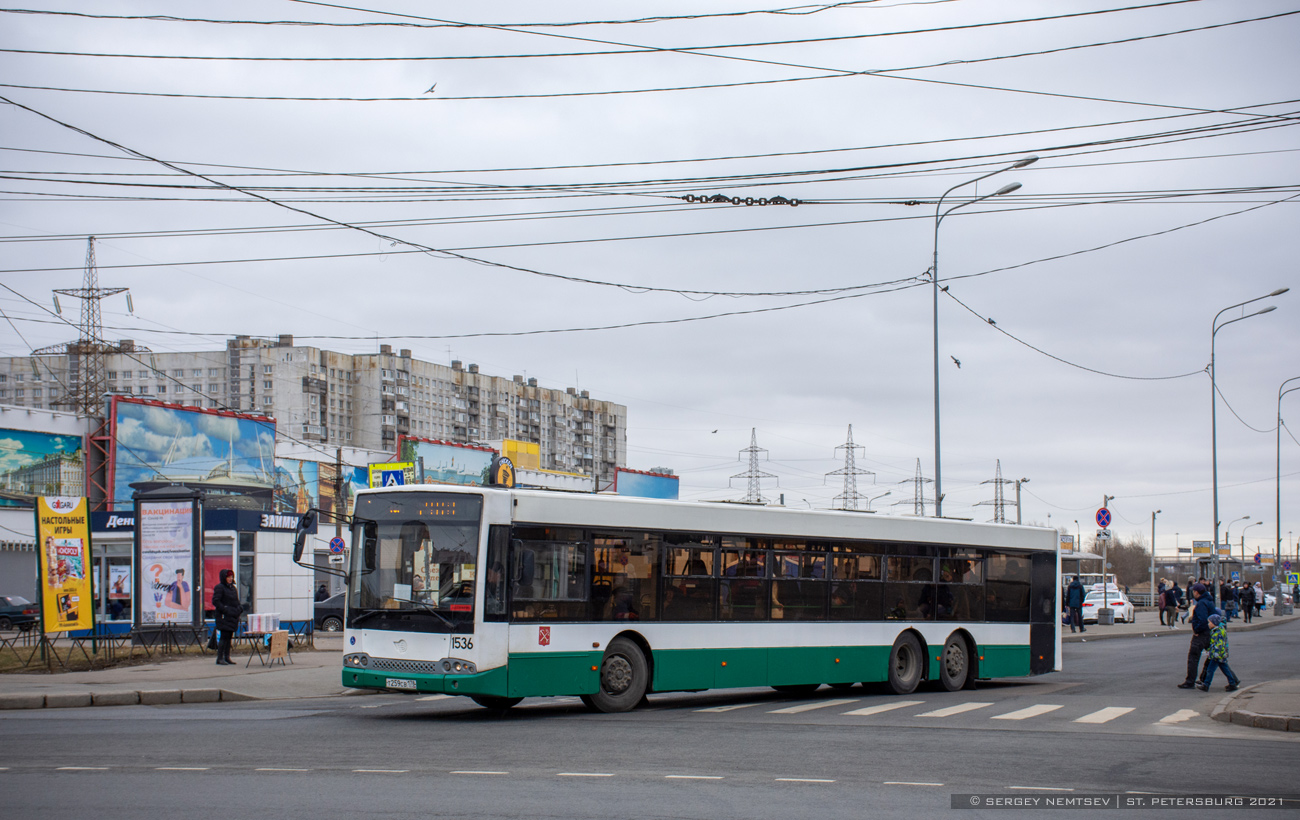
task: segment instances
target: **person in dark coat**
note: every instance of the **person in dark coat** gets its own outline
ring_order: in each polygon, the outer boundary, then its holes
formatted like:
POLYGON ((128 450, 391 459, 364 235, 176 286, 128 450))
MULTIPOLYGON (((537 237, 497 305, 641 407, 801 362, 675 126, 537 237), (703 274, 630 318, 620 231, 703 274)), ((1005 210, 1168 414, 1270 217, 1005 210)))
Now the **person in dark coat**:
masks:
POLYGON ((1198 673, 1198 667, 1202 653, 1210 648, 1210 629, 1209 616, 1214 613, 1215 608, 1209 594, 1208 588, 1203 584, 1197 583, 1192 587, 1191 622, 1193 633, 1190 643, 1187 664, 1187 674, 1184 682, 1177 686, 1181 689, 1195 689, 1198 673))
POLYGON ((220 575, 220 581, 214 588, 212 595, 212 602, 215 613, 215 625, 218 632, 218 655, 216 661, 217 665, 234 665, 230 658, 232 637, 238 626, 238 620, 242 611, 234 578, 234 572, 230 569, 223 569, 220 575))
POLYGON ((1076 632, 1076 625, 1079 632, 1086 632, 1082 618, 1082 608, 1085 596, 1084 588, 1077 574, 1067 589, 1066 598, 1066 604, 1070 614, 1070 624, 1072 633, 1076 632))
POLYGON ((1240 595, 1243 618, 1244 623, 1252 623, 1256 608, 1255 589, 1253 585, 1245 584, 1240 588, 1240 595))

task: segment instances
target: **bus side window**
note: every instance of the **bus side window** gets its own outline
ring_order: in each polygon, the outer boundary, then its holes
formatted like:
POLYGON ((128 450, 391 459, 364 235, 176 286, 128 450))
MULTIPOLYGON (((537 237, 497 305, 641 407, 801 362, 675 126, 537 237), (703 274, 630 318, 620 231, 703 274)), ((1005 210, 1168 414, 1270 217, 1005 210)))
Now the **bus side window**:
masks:
POLYGON ((484 574, 484 621, 506 621, 508 601, 506 568, 509 563, 508 551, 510 543, 510 527, 502 525, 492 525, 489 529, 488 546, 484 574))

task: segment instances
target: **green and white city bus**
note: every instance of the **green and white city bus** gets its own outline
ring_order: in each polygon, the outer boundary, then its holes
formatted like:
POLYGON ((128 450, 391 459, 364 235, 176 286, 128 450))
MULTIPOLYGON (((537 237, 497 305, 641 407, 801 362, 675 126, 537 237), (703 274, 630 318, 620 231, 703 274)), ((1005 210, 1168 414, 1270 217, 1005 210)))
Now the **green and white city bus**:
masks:
POLYGON ((975 686, 975 680, 1041 674, 1059 668, 1058 539, 1054 530, 932 519, 481 487, 411 485, 359 491, 353 516, 342 681, 346 687, 466 695, 487 708, 507 709, 524 697, 578 695, 591 708, 608 712, 631 710, 649 693, 763 686, 794 693, 882 681, 898 694, 910 693, 925 679, 951 690, 975 686))

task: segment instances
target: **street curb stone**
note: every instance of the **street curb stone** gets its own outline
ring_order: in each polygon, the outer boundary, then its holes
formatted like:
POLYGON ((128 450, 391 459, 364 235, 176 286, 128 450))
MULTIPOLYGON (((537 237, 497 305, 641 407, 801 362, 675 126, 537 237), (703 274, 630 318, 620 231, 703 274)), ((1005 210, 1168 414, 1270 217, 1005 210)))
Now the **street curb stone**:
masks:
POLYGON ((46 693, 44 704, 46 708, 75 708, 91 706, 93 700, 90 692, 66 692, 62 693, 46 693))
POLYGON ((174 704, 182 702, 182 690, 176 689, 171 690, 143 690, 139 692, 141 705, 153 705, 174 704))
POLYGON ((105 706, 134 705, 139 702, 140 696, 138 691, 118 691, 114 692, 96 692, 92 693, 92 701, 94 706, 105 706))
POLYGON ((181 701, 185 703, 205 703, 218 702, 221 698, 221 690, 217 689, 186 689, 181 691, 181 701))
POLYGON ((43 708, 45 704, 45 696, 40 694, 16 693, 14 694, 0 694, 0 710, 7 709, 36 709, 43 708))
POLYGON ((1300 732, 1300 717, 1256 713, 1247 709, 1231 708, 1237 704, 1248 704, 1256 689, 1265 684, 1258 684, 1245 688, 1222 699, 1216 706, 1210 716, 1213 720, 1251 727, 1280 731, 1300 732))

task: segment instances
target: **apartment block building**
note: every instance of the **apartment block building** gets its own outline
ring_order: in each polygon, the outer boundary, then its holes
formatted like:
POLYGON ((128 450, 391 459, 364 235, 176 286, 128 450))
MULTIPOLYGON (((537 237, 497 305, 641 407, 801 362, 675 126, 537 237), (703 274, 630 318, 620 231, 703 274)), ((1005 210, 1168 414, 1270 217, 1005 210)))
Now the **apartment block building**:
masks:
MULTIPOLYGON (((493 376, 457 361, 444 365, 414 359, 410 350, 381 345, 378 353, 346 354, 297 344, 289 334, 272 339, 247 336, 229 338, 223 351, 157 353, 139 350, 129 341, 119 342, 104 360, 107 392, 138 396, 184 405, 261 413, 275 418, 281 435, 292 440, 396 453, 399 434, 460 443, 477 443, 510 438, 539 444, 542 469, 589 474, 602 486, 613 481, 616 467, 627 465, 627 411, 624 405, 592 398, 587 391, 541 387, 535 378, 493 376)), ((60 354, 0 359, 0 404, 66 410, 72 356, 60 354)))

